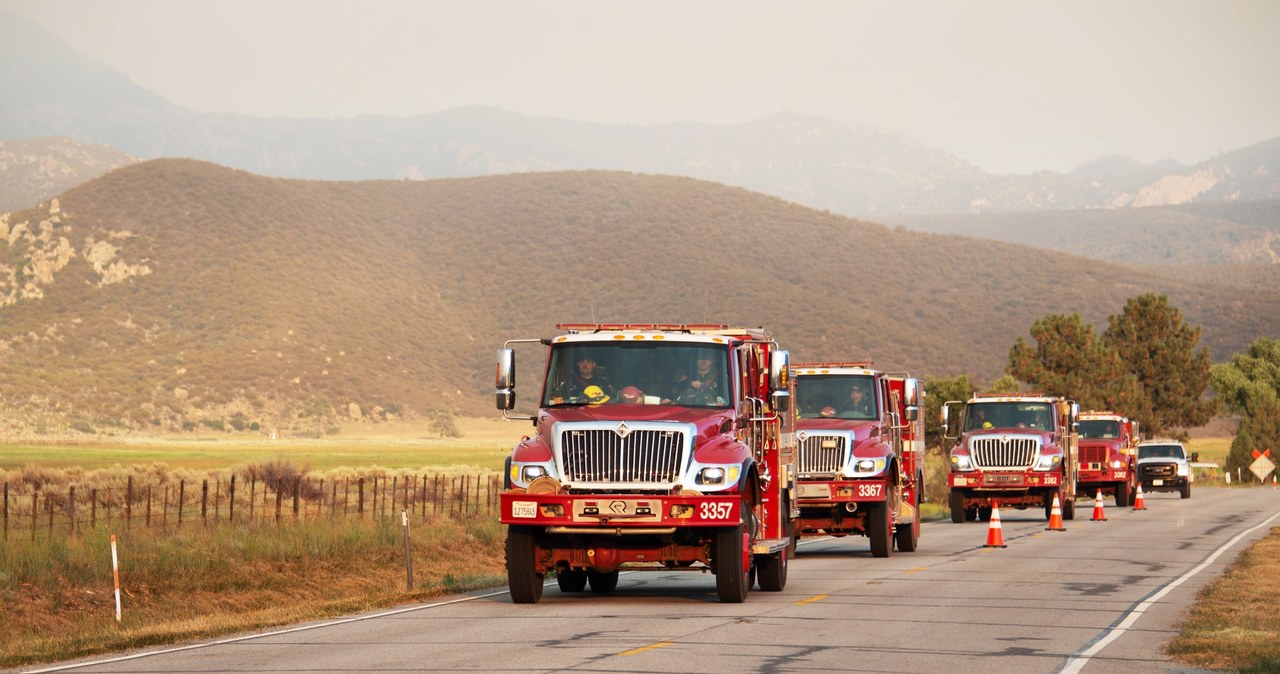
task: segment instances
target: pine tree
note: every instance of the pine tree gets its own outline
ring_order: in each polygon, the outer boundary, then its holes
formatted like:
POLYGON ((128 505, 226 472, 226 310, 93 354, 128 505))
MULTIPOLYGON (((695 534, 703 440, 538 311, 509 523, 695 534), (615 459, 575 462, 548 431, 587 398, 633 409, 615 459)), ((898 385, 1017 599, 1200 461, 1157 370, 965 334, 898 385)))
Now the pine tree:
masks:
POLYGON ((1124 368, 1135 375, 1141 387, 1143 399, 1137 412, 1124 410, 1153 435, 1170 433, 1185 440, 1187 428, 1202 425, 1212 417, 1218 406, 1218 400, 1203 398, 1210 381, 1210 360, 1207 348, 1196 349, 1200 339, 1201 329, 1184 324, 1180 310, 1170 306, 1165 295, 1146 294, 1128 300, 1121 314, 1109 317, 1109 327, 1103 336, 1104 343, 1119 356, 1124 368))
POLYGON ((1019 338, 1010 351, 1007 372, 1047 395, 1064 396, 1077 401, 1083 409, 1109 410, 1135 416, 1142 412, 1142 400, 1136 378, 1126 370, 1118 355, 1099 339, 1091 325, 1084 324, 1078 313, 1069 316, 1057 314, 1044 317, 1033 324, 1030 331, 1036 343, 1035 349, 1019 338))
POLYGON ((1254 459, 1252 452, 1256 449, 1252 436, 1245 427, 1241 426, 1238 430, 1230 448, 1225 464, 1226 472, 1243 482, 1251 481, 1255 476, 1249 471, 1249 465, 1254 459))

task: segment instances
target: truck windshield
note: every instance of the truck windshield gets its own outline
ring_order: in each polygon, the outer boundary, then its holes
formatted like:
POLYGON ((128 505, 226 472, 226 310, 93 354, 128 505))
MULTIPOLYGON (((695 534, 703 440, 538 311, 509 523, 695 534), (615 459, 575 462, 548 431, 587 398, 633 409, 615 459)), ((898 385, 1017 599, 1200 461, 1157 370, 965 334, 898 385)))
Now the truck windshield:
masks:
POLYGON ((966 407, 964 430, 969 431, 985 429, 1034 429, 1044 431, 1052 430, 1052 416, 1050 403, 1043 402, 1003 401, 971 403, 966 407))
POLYGON ((1182 447, 1178 445, 1147 445, 1138 447, 1138 459, 1151 458, 1168 458, 1181 459, 1186 458, 1182 447))
POLYGON ((728 407, 732 399, 729 372, 729 348, 724 345, 696 343, 660 342, 646 340, 642 342, 568 342, 554 345, 549 361, 542 401, 542 406, 625 404, 677 405, 691 407, 728 407))
POLYGON ((1084 420, 1079 422, 1079 434, 1082 439, 1115 439, 1120 437, 1120 425, 1118 421, 1114 420, 1084 420))
POLYGON ((869 420, 877 418, 874 379, 868 375, 806 375, 795 378, 798 413, 800 419, 827 418, 869 420))

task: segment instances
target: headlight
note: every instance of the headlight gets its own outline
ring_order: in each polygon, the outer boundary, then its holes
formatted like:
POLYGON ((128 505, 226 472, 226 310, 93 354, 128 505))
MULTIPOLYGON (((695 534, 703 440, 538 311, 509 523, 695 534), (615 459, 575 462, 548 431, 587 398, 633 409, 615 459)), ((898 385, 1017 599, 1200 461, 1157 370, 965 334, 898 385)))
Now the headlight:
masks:
POLYGON ((1061 454, 1053 454, 1051 455, 1044 455, 1039 458, 1036 465, 1036 470, 1049 470, 1059 465, 1061 461, 1061 454))
POLYGON ((1187 476, 1189 473, 1189 464, 1177 464, 1177 475, 1182 476, 1187 476))
POLYGON ((522 481, 527 482, 531 482, 536 479, 547 475, 548 474, 545 468, 540 465, 528 465, 522 467, 521 474, 522 481))
POLYGON ((703 469, 699 472, 698 481, 700 484, 715 485, 719 485, 724 483, 726 472, 722 467, 708 467, 703 469))
POLYGON ((851 470, 851 477, 865 477, 879 474, 885 469, 886 463, 886 459, 882 457, 876 458, 868 458, 854 459, 851 470))
POLYGON ((957 455, 953 454, 951 457, 952 470, 962 472, 971 471, 973 468, 971 460, 968 455, 957 455))
POLYGON ((1117 459, 1112 461, 1111 466, 1114 469, 1118 469, 1122 468, 1124 464, 1121 460, 1117 459))
POLYGON ((722 487, 729 484, 735 483, 738 477, 739 469, 737 466, 704 466, 696 472, 695 480, 698 485, 708 487, 722 487))

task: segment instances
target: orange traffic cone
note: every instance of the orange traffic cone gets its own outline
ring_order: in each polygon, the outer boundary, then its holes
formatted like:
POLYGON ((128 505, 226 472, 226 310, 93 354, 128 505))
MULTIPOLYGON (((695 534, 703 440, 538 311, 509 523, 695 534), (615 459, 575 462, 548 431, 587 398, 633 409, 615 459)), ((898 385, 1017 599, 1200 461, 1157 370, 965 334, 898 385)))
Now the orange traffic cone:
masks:
POLYGON ((1101 490, 1099 488, 1095 501, 1095 505, 1091 521, 1106 521, 1101 490))
POLYGON ((1051 510, 1048 523, 1046 530, 1057 531, 1064 531, 1066 530, 1063 524, 1061 505, 1058 494, 1054 493, 1051 510))
POLYGON ((1143 493, 1141 483, 1138 483, 1134 502, 1133 506, 1133 510, 1146 510, 1145 502, 1143 493))
POLYGON ((989 548, 1008 548, 1004 542, 998 506, 993 505, 990 517, 990 523, 988 531, 987 541, 984 547, 989 548))

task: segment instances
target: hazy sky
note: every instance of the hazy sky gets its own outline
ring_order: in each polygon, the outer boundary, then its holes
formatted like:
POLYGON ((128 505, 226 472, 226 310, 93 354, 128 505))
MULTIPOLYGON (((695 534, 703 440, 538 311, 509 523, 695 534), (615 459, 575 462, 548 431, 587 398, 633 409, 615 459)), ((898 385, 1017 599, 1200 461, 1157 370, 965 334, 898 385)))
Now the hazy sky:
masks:
POLYGON ((36 22, 90 57, 101 60, 175 104, 199 111, 265 116, 347 117, 363 114, 409 115, 474 104, 499 106, 520 113, 590 121, 651 124, 679 121, 738 123, 786 110, 892 129, 949 152, 992 173, 1063 171, 1104 154, 1123 154, 1147 163, 1170 157, 1188 164, 1280 135, 1280 0, 951 0, 904 2, 857 0, 786 2, 729 1, 489 0, 218 0, 0 0, 0 8, 36 22))

